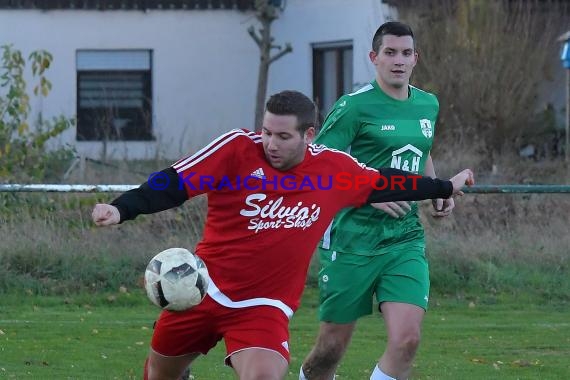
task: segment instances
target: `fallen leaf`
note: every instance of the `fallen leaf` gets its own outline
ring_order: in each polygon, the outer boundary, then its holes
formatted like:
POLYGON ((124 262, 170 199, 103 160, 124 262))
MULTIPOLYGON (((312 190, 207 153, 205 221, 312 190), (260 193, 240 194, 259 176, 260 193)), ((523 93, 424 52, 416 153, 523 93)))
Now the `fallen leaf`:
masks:
POLYGON ((480 358, 473 358, 472 360, 471 358, 471 362, 476 363, 485 363, 485 360, 480 358))
POLYGON ((476 305, 475 304, 472 300, 468 305, 469 308, 475 308, 476 305))
POLYGON ((0 329, 0 335, 5 335, 5 332, 4 331, 0 329))
POLYGON ((92 332, 94 334, 98 334, 98 330, 97 329, 93 329, 92 332))
POLYGON ((513 365, 519 367, 527 367, 531 365, 531 364, 528 360, 520 359, 512 362, 513 365))

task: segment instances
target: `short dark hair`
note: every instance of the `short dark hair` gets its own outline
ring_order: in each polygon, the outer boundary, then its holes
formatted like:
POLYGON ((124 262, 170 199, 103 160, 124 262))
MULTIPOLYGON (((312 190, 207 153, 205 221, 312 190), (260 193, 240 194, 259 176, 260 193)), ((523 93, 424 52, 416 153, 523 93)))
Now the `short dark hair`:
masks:
POLYGON ((275 94, 270 97, 266 104, 266 111, 276 115, 293 115, 297 117, 298 121, 297 130, 303 135, 309 128, 317 126, 317 118, 316 107, 313 101, 305 95, 297 91, 287 90, 275 94))
POLYGON ((376 31, 373 37, 372 42, 372 50, 378 54, 383 41, 383 36, 388 35, 394 35, 399 37, 404 36, 411 36, 414 41, 414 47, 415 45, 415 41, 413 32, 410 26, 401 22, 394 21, 390 21, 381 25, 376 31))

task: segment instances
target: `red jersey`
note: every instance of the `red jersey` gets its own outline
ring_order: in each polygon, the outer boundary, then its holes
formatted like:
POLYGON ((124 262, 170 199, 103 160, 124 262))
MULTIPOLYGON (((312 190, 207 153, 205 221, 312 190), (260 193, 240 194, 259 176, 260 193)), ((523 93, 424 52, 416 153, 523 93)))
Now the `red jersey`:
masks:
POLYGON ((301 163, 285 172, 273 168, 265 158, 261 135, 244 130, 233 130, 221 136, 196 153, 180 160, 172 166, 179 175, 190 198, 206 192, 208 199, 208 210, 203 238, 197 245, 196 252, 205 262, 211 278, 208 294, 220 304, 230 307, 244 307, 258 305, 271 305, 279 308, 290 317, 298 307, 311 258, 320 239, 337 212, 345 207, 358 207, 365 203, 373 188, 378 171, 359 164, 349 154, 310 144, 301 163), (367 185, 344 190, 329 184, 339 171, 355 176, 368 176, 372 178, 367 185))

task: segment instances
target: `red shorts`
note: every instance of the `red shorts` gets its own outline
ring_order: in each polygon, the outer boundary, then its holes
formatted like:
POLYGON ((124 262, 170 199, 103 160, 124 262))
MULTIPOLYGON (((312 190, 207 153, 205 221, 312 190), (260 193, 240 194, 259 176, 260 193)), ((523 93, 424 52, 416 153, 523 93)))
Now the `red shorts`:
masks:
POLYGON ((230 365, 229 357, 236 352, 249 348, 261 348, 275 351, 281 355, 289 362, 290 358, 288 348, 289 332, 288 328, 289 320, 281 310, 272 306, 255 306, 243 308, 228 308, 220 305, 207 295, 200 304, 193 308, 186 311, 178 312, 163 311, 157 321, 152 339, 151 346, 154 351, 165 356, 178 356, 193 353, 201 353, 205 355, 212 348, 223 338, 226 346, 226 364, 230 365))

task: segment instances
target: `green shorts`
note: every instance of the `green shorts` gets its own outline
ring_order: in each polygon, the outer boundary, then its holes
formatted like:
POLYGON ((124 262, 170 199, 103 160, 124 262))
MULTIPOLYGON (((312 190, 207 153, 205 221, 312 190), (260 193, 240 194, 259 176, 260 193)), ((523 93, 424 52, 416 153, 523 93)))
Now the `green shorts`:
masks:
POLYGON ((429 296, 429 269, 425 254, 425 245, 416 241, 392 246, 389 251, 373 256, 358 255, 319 248, 319 253, 321 269, 319 273, 320 305, 319 316, 321 321, 340 323, 349 323, 355 321, 360 317, 372 313, 374 293, 378 303, 387 302, 398 302, 416 305, 426 310, 429 296))

